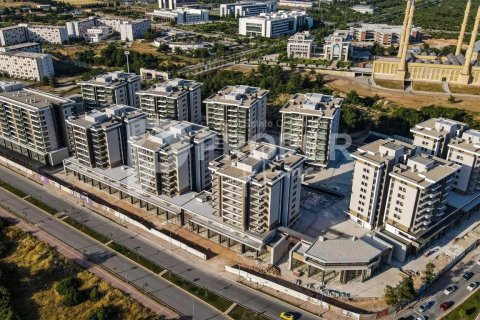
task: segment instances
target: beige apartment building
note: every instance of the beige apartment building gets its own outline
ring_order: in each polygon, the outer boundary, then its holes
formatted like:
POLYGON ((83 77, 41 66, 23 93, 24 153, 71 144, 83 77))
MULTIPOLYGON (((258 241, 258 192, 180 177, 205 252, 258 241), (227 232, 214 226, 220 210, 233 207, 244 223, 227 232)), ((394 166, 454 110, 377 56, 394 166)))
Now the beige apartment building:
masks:
POLYGON ((199 192, 210 187, 211 183, 210 173, 208 169, 208 163, 214 159, 214 146, 216 134, 205 127, 187 122, 172 121, 161 127, 154 127, 153 131, 130 139, 129 143, 132 154, 132 166, 135 170, 136 181, 145 190, 150 193, 172 197, 176 195, 181 195, 189 191, 195 191, 199 192))
POLYGON ((225 87, 215 94, 207 98, 204 102, 206 106, 207 127, 219 133, 219 147, 226 152, 232 149, 239 148, 251 140, 256 140, 265 132, 266 122, 266 108, 268 91, 255 87, 251 87, 243 85, 225 87))
POLYGON ((4 74, 10 77, 22 79, 40 81, 46 78, 50 78, 54 77, 54 70, 52 58, 51 54, 46 54, 27 52, 15 52, 0 53, 0 74, 4 74))
POLYGON ((313 36, 308 30, 303 32, 296 33, 291 37, 289 39, 287 45, 287 56, 290 58, 302 58, 309 59, 314 56, 315 50, 317 45, 313 36))
POLYGON ((282 145, 288 148, 299 148, 308 158, 307 163, 313 165, 325 167, 334 156, 335 150, 335 141, 340 119, 340 109, 343 103, 343 99, 317 93, 310 93, 300 94, 294 95, 290 100, 280 111, 282 116, 281 141, 282 145))
POLYGON ((450 161, 424 154, 420 154, 410 158, 406 164, 397 164, 390 174, 390 183, 384 220, 385 232, 389 233, 405 242, 413 242, 448 217, 446 202, 448 194, 453 184, 454 177, 461 166, 450 161))
POLYGON ((219 158, 211 162, 210 167, 212 174, 212 203, 215 216, 220 217, 223 223, 236 229, 262 234, 272 230, 281 225, 286 226, 290 225, 299 215, 301 188, 301 178, 305 157, 291 150, 264 143, 249 142, 245 146, 219 158))
POLYGON ((194 123, 201 123, 201 89, 202 83, 190 80, 176 78, 159 84, 147 90, 141 91, 137 93, 140 99, 140 106, 143 112, 147 114, 148 120, 151 125, 160 125, 166 121, 171 120, 186 121, 194 123))
POLYGON ((381 139, 361 147, 351 155, 355 162, 350 202, 348 214, 351 220, 368 229, 373 230, 383 225, 383 216, 387 199, 388 190, 390 183, 390 173, 397 164, 406 164, 408 158, 415 154, 415 149, 412 145, 396 140, 389 139, 385 140, 381 139))
POLYGON ((79 163, 85 166, 100 168, 111 168, 125 164, 128 164, 130 157, 127 142, 130 137, 140 135, 144 133, 146 129, 146 116, 138 109, 123 105, 114 105, 102 111, 94 111, 78 117, 72 117, 66 121, 69 141, 71 150, 74 154, 79 163))
POLYGON ((432 118, 416 125, 410 131, 414 137, 413 142, 414 145, 419 147, 419 151, 433 156, 445 158, 448 150, 448 145, 451 139, 460 135, 465 130, 468 128, 467 124, 449 119, 441 118, 432 118))
POLYGON ((456 137, 451 140, 448 146, 448 154, 447 159, 461 166, 460 170, 455 175, 452 187, 461 193, 470 194, 480 189, 480 131, 471 129, 464 132, 461 137, 456 137))

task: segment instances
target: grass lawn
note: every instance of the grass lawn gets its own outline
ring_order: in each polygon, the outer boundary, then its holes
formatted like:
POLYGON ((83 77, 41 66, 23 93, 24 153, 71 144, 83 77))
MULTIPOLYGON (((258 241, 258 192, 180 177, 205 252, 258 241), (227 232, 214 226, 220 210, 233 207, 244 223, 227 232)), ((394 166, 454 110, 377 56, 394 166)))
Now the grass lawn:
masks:
POLYGON ((62 220, 62 221, 68 224, 82 232, 102 243, 106 243, 111 240, 108 237, 101 234, 87 226, 86 226, 75 220, 70 217, 68 217, 62 220))
POLYGON ((466 301, 457 307, 450 313, 445 317, 441 320, 474 320, 480 312, 480 290, 477 289, 475 293, 469 297, 466 301))
POLYGON ((58 210, 39 200, 33 197, 30 196, 24 199, 24 200, 32 204, 46 212, 52 215, 56 214, 58 211, 58 210))
POLYGON ((164 270, 164 268, 147 259, 133 251, 115 242, 111 242, 108 246, 114 250, 125 256, 146 268, 153 272, 158 274, 164 270))
POLYGON ((0 180, 0 187, 14 194, 19 197, 23 198, 27 196, 27 194, 13 186, 5 182, 0 180))
POLYGON ((258 314, 254 312, 239 305, 236 305, 228 314, 231 318, 241 320, 268 320, 271 319, 261 314, 258 314))
POLYGON ((413 89, 416 90, 420 91, 437 92, 444 92, 443 89, 442 84, 440 83, 436 83, 422 82, 414 81, 413 84, 413 89))
POLYGON ((403 84, 401 81, 395 80, 376 79, 375 79, 375 82, 377 85, 385 88, 402 90, 404 89, 403 84))

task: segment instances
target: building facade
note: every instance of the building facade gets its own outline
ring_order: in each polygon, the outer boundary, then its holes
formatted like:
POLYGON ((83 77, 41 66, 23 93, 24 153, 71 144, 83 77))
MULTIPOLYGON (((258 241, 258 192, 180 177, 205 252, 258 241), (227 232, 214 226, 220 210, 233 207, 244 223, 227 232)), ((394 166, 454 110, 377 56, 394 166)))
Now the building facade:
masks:
POLYGON ((143 38, 146 31, 151 30, 151 24, 150 20, 146 19, 140 19, 136 20, 130 21, 124 23, 120 25, 120 35, 122 41, 132 41, 136 39, 143 38))
POLYGON ((209 21, 209 17, 208 10, 191 8, 179 8, 174 10, 155 10, 146 14, 150 19, 164 22, 174 22, 177 24, 194 24, 203 23, 209 21))
POLYGON ((256 16, 262 13, 270 13, 276 11, 276 2, 258 2, 242 1, 238 1, 240 2, 220 4, 220 16, 223 17, 237 17, 235 18, 250 16, 256 16))
POLYGON ((186 6, 194 5, 196 4, 196 0, 159 0, 159 8, 161 9, 174 10, 181 7, 186 6))
MULTIPOLYGON (((383 46, 397 45, 400 44, 401 35, 403 28, 402 26, 382 24, 362 24, 357 27, 352 27, 350 30, 353 35, 354 39, 360 44, 362 43, 369 44, 377 43, 383 46)), ((410 41, 416 42, 420 40, 422 35, 418 28, 412 27, 410 34, 410 41)))
POLYGON ((3 52, 24 52, 37 53, 41 53, 41 47, 39 43, 33 42, 26 42, 28 43, 23 43, 15 45, 0 47, 0 53, 3 52))
POLYGON ((75 21, 70 21, 66 22, 66 27, 68 36, 71 38, 83 38, 86 36, 87 32, 88 29, 95 28, 97 25, 97 18, 95 17, 90 17, 88 18, 75 21))
POLYGON ((310 29, 313 25, 313 20, 309 17, 305 11, 297 11, 279 11, 274 13, 262 14, 250 17, 241 17, 239 20, 239 34, 244 36, 263 37, 271 38, 286 35, 293 34, 303 28, 310 29))
POLYGON ((337 30, 326 38, 323 47, 323 58, 327 60, 333 60, 348 61, 351 57, 353 52, 352 39, 352 34, 347 30, 337 30))
POLYGON ((31 80, 40 81, 46 78, 50 78, 54 77, 54 69, 51 55, 49 54, 34 53, 28 52, 8 52, 6 53, 0 53, 0 74, 4 74, 10 77, 31 80))
POLYGON ((303 58, 310 59, 314 55, 316 47, 316 43, 314 37, 308 31, 304 31, 306 32, 297 33, 290 37, 287 44, 287 56, 290 58, 303 58))
POLYGON ((36 25, 24 24, 27 33, 28 41, 31 42, 38 42, 45 43, 62 44, 68 42, 69 37, 68 36, 67 30, 65 26, 36 25))
POLYGON ((26 32, 25 27, 20 25, 16 25, 18 26, 13 26, 2 28, 0 28, 0 46, 10 46, 23 43, 28 42, 28 36, 26 32))

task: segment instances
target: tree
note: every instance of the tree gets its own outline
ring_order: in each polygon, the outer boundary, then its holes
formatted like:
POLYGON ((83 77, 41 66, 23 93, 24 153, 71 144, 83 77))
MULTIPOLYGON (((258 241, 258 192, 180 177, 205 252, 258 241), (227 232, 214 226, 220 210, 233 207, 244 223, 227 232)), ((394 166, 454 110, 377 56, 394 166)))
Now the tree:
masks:
POLYGON ((398 304, 399 302, 396 287, 393 287, 389 285, 388 284, 385 288, 384 294, 385 302, 390 306, 394 306, 398 304))
POLYGON ((394 306, 402 302, 407 301, 407 302, 411 301, 415 298, 416 292, 414 288, 413 281, 412 277, 407 277, 402 280, 396 287, 394 287, 387 285, 384 292, 384 297, 387 304, 391 306, 394 306))
POLYGON ((351 90, 351 91, 347 93, 345 100, 346 103, 352 104, 356 104, 360 103, 360 98, 358 94, 355 90, 351 90))
POLYGON ((435 276, 435 264, 434 264, 431 262, 429 262, 426 266, 424 273, 425 277, 425 281, 428 285, 429 284, 434 280, 435 276))
POLYGON ((90 291, 89 296, 90 300, 94 301, 98 301, 101 297, 101 295, 102 295, 97 286, 94 286, 90 291))

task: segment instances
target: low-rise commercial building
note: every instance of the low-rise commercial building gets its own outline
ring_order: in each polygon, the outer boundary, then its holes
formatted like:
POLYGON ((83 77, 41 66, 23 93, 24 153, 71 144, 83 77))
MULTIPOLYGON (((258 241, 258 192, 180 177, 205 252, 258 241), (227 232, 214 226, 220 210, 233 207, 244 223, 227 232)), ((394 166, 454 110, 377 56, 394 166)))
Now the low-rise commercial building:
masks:
POLYGON ((274 1, 261 2, 245 1, 239 1, 234 3, 230 3, 220 4, 220 16, 223 17, 236 17, 236 18, 248 16, 256 16, 262 13, 268 13, 276 11, 276 2, 274 1))
POLYGON ((46 54, 26 52, 9 52, 5 53, 0 53, 0 73, 10 77, 31 80, 40 81, 46 78, 52 78, 54 75, 54 71, 52 57, 50 54, 46 54))
POLYGON ((348 30, 335 30, 332 34, 325 38, 325 41, 323 47, 323 58, 327 60, 333 60, 348 61, 352 55, 353 51, 352 40, 353 40, 351 32, 348 30))
POLYGON ((170 22, 174 22, 177 24, 194 24, 203 23, 209 20, 208 10, 191 8, 181 8, 173 10, 155 10, 152 12, 145 13, 149 18, 156 21, 170 22))
POLYGON ((194 123, 201 123, 201 89, 202 83, 190 80, 181 79, 177 78, 158 84, 150 89, 138 92, 137 94, 140 98, 140 106, 143 112, 147 115, 150 125, 159 125, 168 120, 173 120, 186 121, 194 123))
POLYGON ((33 42, 26 42, 28 43, 23 43, 9 46, 1 47, 0 48, 0 52, 26 52, 37 53, 41 53, 41 47, 39 43, 33 42))
POLYGON ((287 56, 290 58, 303 58, 310 59, 314 54, 317 45, 313 36, 308 31, 304 31, 306 32, 297 33, 290 37, 287 44, 287 56))
POLYGON ((150 20, 146 19, 140 19, 136 20, 130 21, 124 23, 120 25, 120 35, 122 41, 132 41, 136 39, 143 38, 146 31, 151 30, 151 24, 150 20))
POLYGON ((266 125, 266 107, 268 91, 256 87, 252 87, 241 85, 225 87, 215 94, 205 99, 207 124, 209 128, 217 132, 219 136, 219 148, 225 151, 241 147, 251 140, 258 140, 265 131, 266 125))
POLYGON ((307 163, 318 166, 327 166, 330 160, 334 159, 335 153, 336 135, 338 131, 340 116, 340 109, 343 103, 343 99, 316 93, 308 93, 304 94, 295 94, 285 106, 279 111, 282 115, 281 141, 282 145, 288 148, 293 148, 301 150, 308 158, 307 163))
POLYGON ((309 17, 305 11, 297 11, 279 11, 275 13, 261 14, 257 16, 247 17, 241 17, 239 20, 239 34, 244 36, 265 37, 269 38, 292 34, 300 30, 300 28, 311 28, 313 25, 313 19, 309 17))
POLYGON ((126 73, 121 71, 117 71, 101 75, 91 80, 78 82, 81 86, 82 94, 85 103, 98 106, 106 106, 112 104, 128 105, 137 108, 140 106, 139 97, 135 94, 141 90, 141 80, 139 76, 133 73, 126 73))

